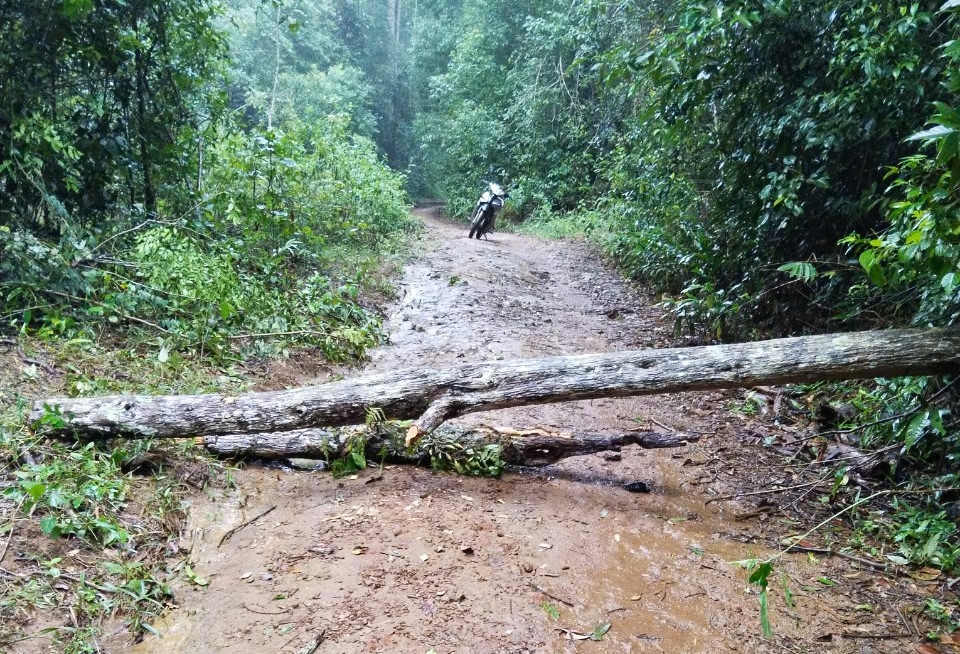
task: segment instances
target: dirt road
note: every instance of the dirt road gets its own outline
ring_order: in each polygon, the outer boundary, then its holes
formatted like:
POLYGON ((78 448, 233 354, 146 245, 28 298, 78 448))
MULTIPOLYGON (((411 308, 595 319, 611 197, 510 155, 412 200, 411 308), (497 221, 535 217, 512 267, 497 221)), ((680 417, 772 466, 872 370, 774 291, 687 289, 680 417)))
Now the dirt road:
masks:
MULTIPOLYGON (((206 588, 185 583, 175 589, 179 606, 156 626, 163 638, 148 637, 134 652, 272 653, 352 653, 650 652, 697 653, 784 651, 900 652, 898 641, 842 639, 837 635, 855 629, 890 629, 883 618, 856 608, 859 593, 877 592, 869 575, 846 566, 799 556, 780 567, 771 584, 771 620, 777 637, 767 642, 761 638, 757 595, 733 561, 760 556, 790 527, 761 518, 737 522, 732 513, 748 506, 703 502, 737 474, 723 459, 757 425, 727 410, 732 396, 706 393, 521 408, 469 416, 464 420, 517 428, 540 426, 564 430, 650 427, 705 432, 702 442, 681 450, 645 451, 629 448, 620 455, 592 455, 569 460, 540 476, 510 473, 499 480, 463 478, 403 467, 369 470, 355 478, 335 480, 330 475, 250 467, 236 473, 236 490, 193 499, 190 529, 183 545, 192 549, 194 572, 210 581, 206 588), (609 622, 610 628, 599 641, 569 641, 563 628, 586 634, 609 622), (274 511, 217 546, 226 531, 274 506, 274 511), (628 494, 619 484, 635 480, 649 482, 652 494, 628 494), (790 585, 796 606, 784 605, 783 582, 790 585)), ((669 332, 645 297, 628 286, 585 245, 497 233, 488 241, 467 240, 465 227, 442 221, 433 210, 419 212, 427 227, 419 255, 407 266, 390 320, 391 344, 376 352, 368 369, 656 346, 669 342, 669 332)))

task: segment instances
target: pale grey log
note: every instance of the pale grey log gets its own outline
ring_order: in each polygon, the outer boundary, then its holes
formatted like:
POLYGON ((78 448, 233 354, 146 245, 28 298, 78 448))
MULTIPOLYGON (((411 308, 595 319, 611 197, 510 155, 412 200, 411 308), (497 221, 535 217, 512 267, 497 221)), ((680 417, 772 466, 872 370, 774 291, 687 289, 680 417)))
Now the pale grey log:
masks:
POLYGON ((939 330, 890 330, 800 337, 740 344, 631 351, 468 364, 444 368, 401 369, 311 387, 238 395, 152 396, 138 395, 89 398, 55 398, 35 403, 30 416, 34 422, 43 416, 46 405, 61 413, 67 425, 46 432, 94 437, 183 437, 197 435, 286 431, 303 428, 364 423, 368 408, 381 408, 389 419, 429 418, 415 425, 422 431, 431 430, 449 418, 472 412, 533 404, 611 397, 831 380, 954 373, 960 371, 960 332, 939 330))
POLYGON ((545 466, 564 458, 604 451, 618 451, 624 446, 634 444, 646 449, 682 447, 699 439, 697 435, 677 433, 668 434, 646 431, 635 431, 611 433, 558 434, 535 430, 501 430, 485 426, 472 426, 449 423, 440 427, 410 451, 404 447, 401 439, 375 429, 371 430, 362 426, 338 428, 313 428, 274 433, 211 435, 203 437, 204 446, 211 452, 226 457, 255 456, 268 459, 287 458, 317 458, 331 460, 345 456, 348 452, 347 444, 350 438, 361 436, 366 440, 366 450, 369 460, 376 461, 385 448, 388 460, 409 463, 429 463, 429 450, 432 445, 445 441, 455 443, 464 449, 478 449, 491 445, 501 446, 501 458, 508 464, 526 466, 545 466))

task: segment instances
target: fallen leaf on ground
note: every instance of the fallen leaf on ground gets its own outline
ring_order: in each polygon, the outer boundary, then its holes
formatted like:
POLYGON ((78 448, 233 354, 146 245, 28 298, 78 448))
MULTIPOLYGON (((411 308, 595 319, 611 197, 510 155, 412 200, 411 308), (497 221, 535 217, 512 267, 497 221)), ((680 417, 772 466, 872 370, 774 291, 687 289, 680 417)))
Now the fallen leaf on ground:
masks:
POLYGON ((579 632, 564 628, 558 628, 557 630, 563 634, 563 638, 567 640, 577 641, 582 640, 589 640, 591 636, 585 633, 579 632))
POLYGON ((941 571, 931 567, 925 567, 918 570, 915 570, 908 572, 909 576, 917 580, 924 581, 932 581, 936 579, 941 575, 941 571))
POLYGON ((611 628, 611 623, 607 622, 608 623, 603 623, 596 627, 590 636, 590 640, 598 641, 602 640, 604 636, 608 633, 611 628))

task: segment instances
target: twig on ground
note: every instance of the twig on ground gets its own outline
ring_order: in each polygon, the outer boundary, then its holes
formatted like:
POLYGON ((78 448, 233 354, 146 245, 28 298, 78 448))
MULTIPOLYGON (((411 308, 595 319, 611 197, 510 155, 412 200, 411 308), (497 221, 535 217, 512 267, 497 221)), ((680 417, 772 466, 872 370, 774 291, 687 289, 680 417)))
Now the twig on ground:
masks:
POLYGON ((762 515, 771 513, 775 507, 769 506, 763 506, 755 510, 734 514, 734 521, 745 521, 762 515))
POLYGON ((835 556, 866 565, 873 568, 884 571, 888 571, 890 567, 883 563, 856 556, 828 548, 823 548, 799 546, 792 548, 796 551, 805 552, 827 556, 835 556))
POLYGON ((254 523, 268 514, 278 507, 275 505, 270 507, 261 513, 235 527, 232 528, 223 535, 218 543, 217 547, 220 547, 237 532, 246 527, 254 523))
POLYGON ((529 586, 549 598, 559 602, 563 604, 572 608, 575 607, 573 603, 555 595, 547 591, 536 584, 532 582, 529 582, 529 586))
POLYGON ((722 501, 744 497, 770 494, 806 488, 824 483, 826 480, 820 479, 815 481, 782 488, 776 488, 744 493, 736 493, 729 495, 712 498, 705 502, 705 506, 713 502, 722 501))
POLYGON ((892 495, 919 494, 929 494, 956 491, 960 490, 960 488, 952 487, 945 488, 909 490, 896 490, 894 489, 878 491, 866 497, 861 498, 825 519, 795 539, 793 543, 777 554, 768 558, 767 561, 770 562, 782 557, 789 552, 799 547, 799 543, 803 541, 812 534, 839 517, 857 507, 883 496, 892 495))
POLYGON ((14 529, 16 522, 15 516, 19 513, 26 499, 25 495, 19 502, 11 517, 8 536, 6 540, 2 551, 0 551, 0 564, 1 566, 6 555, 13 537, 14 529))
POLYGON ((9 338, 0 338, 0 345, 4 345, 16 348, 17 353, 20 360, 29 365, 33 365, 43 370, 52 376, 60 376, 62 373, 50 365, 38 359, 29 357, 26 355, 20 342, 15 339, 9 338))
POLYGON ((906 619, 905 615, 904 615, 899 606, 896 606, 895 609, 899 617, 904 625, 913 637, 915 631, 916 637, 921 637, 921 633, 917 630, 915 625, 906 619))
POLYGON ((257 609, 252 607, 246 603, 243 603, 242 607, 251 612, 262 615, 281 615, 289 612, 289 609, 283 609, 279 611, 266 611, 257 609))
POLYGON ((849 632, 842 632, 837 634, 835 634, 842 638, 855 639, 889 639, 912 638, 916 636, 912 633, 881 633, 877 634, 849 632))
POLYGON ((232 335, 227 338, 234 340, 253 338, 260 338, 284 336, 305 335, 327 336, 327 333, 315 330, 300 330, 296 331, 289 331, 264 333, 246 334, 232 335))
POLYGON ((644 416, 642 420, 649 422, 658 426, 668 431, 672 432, 676 432, 677 430, 652 417, 648 416, 644 416))

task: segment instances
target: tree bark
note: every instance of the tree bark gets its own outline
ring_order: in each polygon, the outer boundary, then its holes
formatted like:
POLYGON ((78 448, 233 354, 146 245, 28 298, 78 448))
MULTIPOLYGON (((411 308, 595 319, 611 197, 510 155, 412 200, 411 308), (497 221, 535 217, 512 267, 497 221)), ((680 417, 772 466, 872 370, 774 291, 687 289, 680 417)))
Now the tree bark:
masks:
POLYGON ((274 433, 211 435, 203 438, 203 443, 210 452, 227 457, 255 456, 268 459, 289 458, 314 458, 331 460, 348 455, 350 439, 363 438, 369 460, 378 460, 382 452, 389 461, 421 464, 430 462, 432 452, 442 449, 452 452, 479 450, 488 446, 497 446, 504 464, 541 467, 565 458, 603 451, 619 451, 623 446, 634 444, 646 449, 682 447, 699 439, 697 435, 667 434, 645 431, 573 434, 548 432, 540 429, 520 431, 481 426, 446 424, 418 443, 415 448, 407 449, 401 436, 386 429, 361 426, 341 428, 313 428, 274 433))
POLYGON ((152 164, 148 140, 147 117, 147 64, 144 60, 142 49, 139 45, 135 51, 135 66, 138 122, 139 132, 138 136, 141 161, 144 209, 147 216, 153 218, 157 212, 157 199, 153 181, 152 164))
POLYGON ((281 6, 278 2, 276 8, 275 23, 274 27, 275 63, 272 88, 269 105, 267 113, 267 130, 271 131, 273 127, 273 122, 278 86, 281 59, 280 52, 280 33, 281 11, 281 6))
POLYGON ((35 403, 29 416, 35 423, 51 411, 60 417, 36 424, 45 433, 91 437, 174 437, 288 431, 301 428, 363 424, 369 409, 380 408, 390 420, 419 418, 411 429, 412 438, 432 430, 450 418, 472 412, 543 403, 778 384, 894 376, 946 374, 960 371, 960 331, 928 330, 891 330, 780 339, 753 343, 683 348, 657 349, 469 364, 445 368, 401 369, 312 387, 239 395, 150 396, 140 395, 87 398, 55 398, 35 403))

